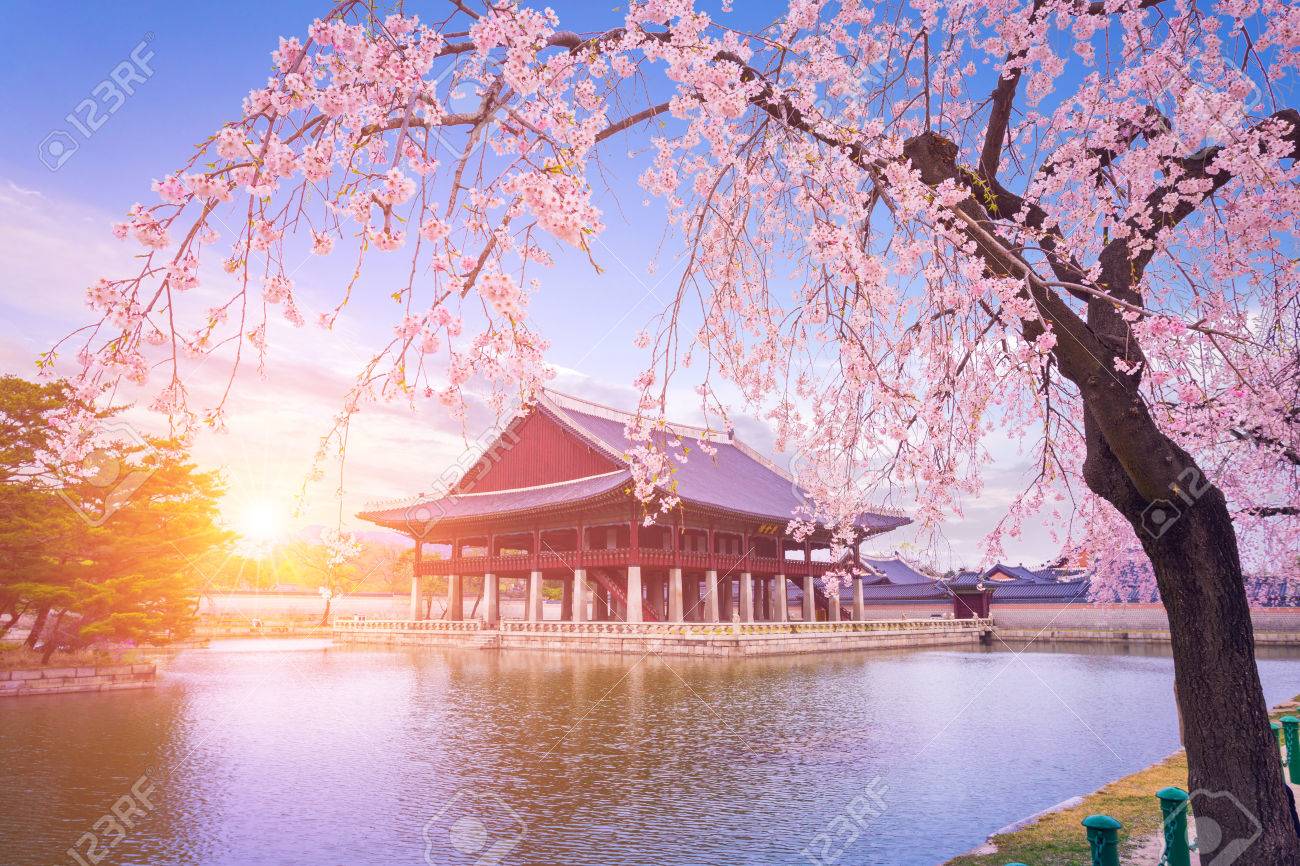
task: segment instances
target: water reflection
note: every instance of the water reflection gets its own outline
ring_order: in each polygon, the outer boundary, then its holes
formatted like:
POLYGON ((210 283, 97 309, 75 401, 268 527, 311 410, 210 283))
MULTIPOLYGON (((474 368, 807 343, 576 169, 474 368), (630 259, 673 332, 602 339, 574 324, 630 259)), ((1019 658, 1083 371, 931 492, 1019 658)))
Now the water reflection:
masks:
MULTIPOLYGON (((468 863, 499 854, 503 863, 639 864, 806 863, 800 852, 877 777, 883 789, 883 814, 854 841, 841 863, 930 864, 979 843, 990 830, 1158 759, 1177 746, 1169 658, 1158 648, 1140 654, 1090 646, 1023 653, 941 650, 725 661, 668 658, 329 647, 313 641, 243 641, 183 654, 171 662, 164 683, 153 692, 27 698, 0 703, 0 759, 7 781, 0 793, 0 852, 15 866, 77 863, 65 851, 143 774, 156 780, 158 805, 103 863, 312 864, 468 863)), ((1300 664, 1288 657, 1260 661, 1270 701, 1300 693, 1300 664)))

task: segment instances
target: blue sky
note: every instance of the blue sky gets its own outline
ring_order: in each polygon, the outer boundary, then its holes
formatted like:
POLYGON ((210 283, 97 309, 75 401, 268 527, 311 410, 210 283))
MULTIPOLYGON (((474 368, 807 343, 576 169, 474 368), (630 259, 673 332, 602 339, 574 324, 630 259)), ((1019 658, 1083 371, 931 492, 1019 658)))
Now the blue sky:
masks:
MULTIPOLYGON (((0 278, 0 368, 31 376, 33 358, 59 337, 89 320, 82 293, 95 277, 127 267, 129 250, 112 239, 107 229, 133 202, 153 200, 149 183, 183 161, 195 143, 237 115, 241 98, 270 74, 270 54, 280 35, 299 35, 329 4, 301 2, 237 2, 217 4, 132 3, 63 5, 30 2, 9 5, 3 54, 5 135, 0 136, 0 250, 7 266, 0 278), (153 72, 88 138, 68 117, 134 51, 153 72), (55 170, 50 170, 50 135, 77 146, 55 170)), ((606 230, 593 251, 605 270, 598 275, 582 261, 563 261, 550 272, 532 309, 537 327, 553 343, 549 359, 560 370, 559 389, 626 406, 643 357, 630 343, 658 308, 672 279, 672 244, 659 251, 659 204, 643 210, 633 162, 621 167, 617 144, 605 165, 621 210, 606 202, 606 230), (658 255, 661 268, 652 276, 646 266, 658 255)), ((289 501, 304 478, 321 429, 319 417, 338 403, 348 376, 392 326, 383 271, 367 276, 369 293, 337 335, 289 346, 285 366, 263 381, 250 371, 241 376, 236 419, 227 435, 207 437, 196 446, 199 458, 229 471, 233 508, 289 501)), ((413 414, 403 406, 375 409, 357 423, 344 484, 346 513, 367 499, 413 492, 465 449, 460 435, 429 409, 413 414)), ((942 565, 976 562, 979 538, 999 515, 1025 471, 1025 463, 1003 444, 989 470, 987 495, 968 507, 966 520, 946 526, 944 543, 917 553, 942 565)), ((613 26, 622 14, 613 4, 553 3, 565 25, 584 30, 613 26)), ((333 482, 314 486, 305 520, 324 523, 336 507, 333 482)), ((1012 560, 1041 561, 1056 551, 1046 536, 1026 541, 1012 560)), ((761 423, 739 418, 741 437, 770 453, 770 436, 761 423)), ((745 2, 741 17, 755 23, 771 19, 780 4, 745 2)), ((692 420, 691 382, 681 381, 679 399, 685 421, 692 420)), ((880 540, 883 551, 913 540, 902 530, 880 540)), ((312 264, 308 279, 330 280, 327 266, 312 264)))

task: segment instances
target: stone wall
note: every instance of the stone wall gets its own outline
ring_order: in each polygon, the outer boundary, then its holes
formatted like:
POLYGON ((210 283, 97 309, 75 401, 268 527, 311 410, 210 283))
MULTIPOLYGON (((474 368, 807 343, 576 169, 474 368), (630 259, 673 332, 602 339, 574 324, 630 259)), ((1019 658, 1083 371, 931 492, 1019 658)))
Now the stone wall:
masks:
MULTIPOLYGON (((1168 621, 1163 606, 1156 604, 999 604, 995 600, 991 608, 991 615, 998 627, 1019 628, 1105 628, 1143 630, 1151 629, 1168 630, 1168 621)), ((1274 631, 1293 632, 1300 631, 1300 608, 1256 608, 1251 611, 1256 631, 1270 632, 1274 631)))
POLYGON ((914 628, 898 627, 877 630, 837 631, 792 630, 758 634, 733 634, 730 627, 721 623, 715 628, 696 627, 696 633, 674 634, 649 629, 643 634, 600 631, 599 624, 567 631, 481 630, 462 632, 436 630, 378 629, 336 629, 336 641, 371 644, 439 646, 535 651, 655 654, 681 656, 738 657, 831 652, 854 650, 908 648, 941 645, 976 646, 985 631, 968 622, 962 626, 940 627, 930 623, 914 628))
POLYGON ((152 687, 156 680, 156 667, 152 663, 122 665, 0 670, 0 697, 132 689, 152 687))
MULTIPOLYGON (((998 605, 995 600, 990 613, 1000 636, 1003 640, 1070 641, 1096 641, 1167 642, 1169 638, 1168 620, 1163 607, 1158 604, 1032 604, 998 605)), ((1300 608, 1254 608, 1252 613, 1256 642, 1261 645, 1300 645, 1300 608)))
MULTIPOLYGON (((936 602, 926 602, 883 604, 868 604, 864 606, 865 618, 869 620, 876 619, 906 619, 951 618, 953 611, 952 601, 944 600, 936 602)), ((852 605, 843 605, 848 608, 852 605)))

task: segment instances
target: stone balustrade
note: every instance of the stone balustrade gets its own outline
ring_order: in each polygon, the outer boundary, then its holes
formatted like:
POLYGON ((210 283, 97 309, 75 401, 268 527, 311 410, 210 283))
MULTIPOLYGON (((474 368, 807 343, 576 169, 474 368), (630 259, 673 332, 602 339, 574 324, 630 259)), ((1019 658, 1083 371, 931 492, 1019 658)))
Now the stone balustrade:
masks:
POLYGON ((598 635, 609 635, 625 637, 690 636, 747 636, 809 634, 827 635, 898 631, 920 632, 985 632, 993 627, 990 619, 914 619, 907 620, 845 621, 734 623, 656 622, 631 623, 623 622, 515 621, 502 622, 499 629, 504 633, 598 635))
POLYGON ((333 624, 334 631, 411 631, 456 633, 481 631, 484 627, 480 620, 384 620, 336 619, 333 624))

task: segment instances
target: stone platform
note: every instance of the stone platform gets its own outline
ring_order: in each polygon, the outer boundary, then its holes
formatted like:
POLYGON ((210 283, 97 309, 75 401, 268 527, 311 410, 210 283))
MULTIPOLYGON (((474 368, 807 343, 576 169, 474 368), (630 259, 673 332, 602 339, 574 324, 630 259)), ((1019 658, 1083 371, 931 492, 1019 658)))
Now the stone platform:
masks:
POLYGON ((638 623, 606 622, 506 621, 491 629, 479 620, 335 620, 332 634, 339 642, 402 645, 450 646, 482 649, 617 653, 718 657, 740 657, 948 645, 975 645, 991 636, 993 625, 989 619, 946 620, 925 619, 838 622, 734 623, 664 622, 638 623))

